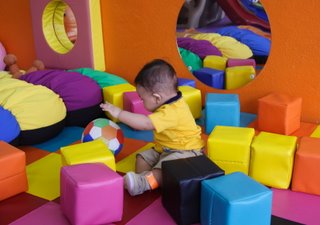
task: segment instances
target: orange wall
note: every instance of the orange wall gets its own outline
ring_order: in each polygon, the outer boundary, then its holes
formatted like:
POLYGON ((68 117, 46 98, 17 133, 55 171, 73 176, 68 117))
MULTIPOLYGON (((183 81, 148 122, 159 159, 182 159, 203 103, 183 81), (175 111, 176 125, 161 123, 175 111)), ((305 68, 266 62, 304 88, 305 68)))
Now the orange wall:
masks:
POLYGON ((0 0, 0 41, 4 46, 8 53, 13 53, 17 56, 19 64, 22 68, 26 68, 30 66, 32 62, 35 58, 35 49, 33 40, 32 29, 31 17, 30 13, 29 0, 12 0, 8 1, 4 0, 0 0))
MULTIPOLYGON (((255 80, 248 85, 236 91, 223 91, 210 88, 197 81, 197 85, 204 93, 208 92, 239 93, 242 111, 256 113, 257 99, 271 92, 285 93, 303 97, 302 120, 306 122, 320 122, 320 77, 318 73, 320 64, 319 49, 320 31, 318 24, 320 20, 319 8, 320 4, 318 0, 303 1, 299 0, 263 0, 262 2, 268 14, 272 32, 272 45, 270 55, 264 69, 255 80)), ((107 71, 122 76, 132 82, 136 73, 145 62, 157 57, 165 58, 172 63, 181 77, 192 78, 192 74, 188 72, 179 56, 176 45, 175 29, 177 16, 184 0, 163 0, 159 1, 141 0, 101 0, 102 7, 103 27, 107 71)), ((1 29, 0 40, 10 52, 17 54, 20 64, 25 67, 29 65, 35 56, 34 45, 32 40, 31 19, 28 0, 0 1, 0 25, 1 29), (8 21, 9 15, 15 15, 8 21)))

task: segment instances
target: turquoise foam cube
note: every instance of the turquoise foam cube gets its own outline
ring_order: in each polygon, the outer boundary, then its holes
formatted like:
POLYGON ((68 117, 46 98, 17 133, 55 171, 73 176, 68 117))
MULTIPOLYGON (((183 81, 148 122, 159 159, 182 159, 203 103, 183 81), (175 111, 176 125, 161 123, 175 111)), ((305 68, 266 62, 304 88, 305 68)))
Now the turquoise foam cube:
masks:
POLYGON ((206 97, 205 106, 205 132, 209 135, 216 125, 227 126, 240 126, 240 107, 239 98, 237 94, 229 94, 211 93, 207 93, 206 97))
POLYGON ((201 207, 200 209, 201 225, 237 225, 241 224, 246 225, 270 225, 271 221, 272 205, 272 191, 268 188, 254 180, 250 177, 241 172, 235 172, 227 175, 202 181, 201 186, 201 207))

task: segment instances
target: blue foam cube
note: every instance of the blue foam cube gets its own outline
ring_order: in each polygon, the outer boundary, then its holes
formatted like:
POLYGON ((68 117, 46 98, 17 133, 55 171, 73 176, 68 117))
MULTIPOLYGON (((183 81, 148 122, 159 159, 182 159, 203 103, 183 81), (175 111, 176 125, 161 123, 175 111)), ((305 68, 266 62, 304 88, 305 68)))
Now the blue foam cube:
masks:
POLYGON ((178 86, 190 86, 195 88, 196 85, 195 80, 184 78, 178 78, 178 86))
POLYGON ((193 71, 193 75, 202 82, 209 86, 219 89, 224 89, 225 83, 225 73, 223 70, 219 70, 210 68, 205 68, 205 67, 198 70, 193 71))
POLYGON ((237 225, 241 224, 246 225, 270 225, 272 209, 272 191, 268 188, 241 172, 235 172, 227 175, 202 181, 201 186, 201 202, 200 209, 201 225, 237 225))
POLYGON ((237 94, 229 94, 211 93, 207 93, 206 97, 205 106, 205 133, 210 134, 216 125, 227 126, 240 126, 240 107, 239 98, 237 94))

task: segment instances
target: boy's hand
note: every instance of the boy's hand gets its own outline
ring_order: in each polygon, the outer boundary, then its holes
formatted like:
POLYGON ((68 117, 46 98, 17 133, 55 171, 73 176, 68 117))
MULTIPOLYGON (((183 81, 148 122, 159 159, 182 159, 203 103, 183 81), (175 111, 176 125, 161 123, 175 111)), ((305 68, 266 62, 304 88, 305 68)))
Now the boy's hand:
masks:
POLYGON ((110 113, 111 115, 112 116, 118 119, 120 114, 122 110, 120 108, 113 105, 107 102, 100 104, 101 109, 104 111, 106 111, 110 113))

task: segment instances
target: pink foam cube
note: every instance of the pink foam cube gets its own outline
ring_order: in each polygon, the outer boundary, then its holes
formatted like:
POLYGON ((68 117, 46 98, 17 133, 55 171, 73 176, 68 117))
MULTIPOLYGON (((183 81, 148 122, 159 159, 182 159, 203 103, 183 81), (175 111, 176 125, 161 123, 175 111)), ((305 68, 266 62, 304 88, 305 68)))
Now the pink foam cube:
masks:
POLYGON ((230 59, 232 58, 228 59, 227 63, 227 67, 244 66, 253 66, 255 69, 256 63, 254 59, 230 59))
POLYGON ((124 196, 123 183, 123 177, 118 174, 104 164, 100 163, 88 163, 61 167, 61 176, 60 189, 61 193, 60 202, 62 211, 64 214, 72 224, 83 225, 89 225, 104 224, 119 221, 122 219, 123 209, 123 200, 124 196))
POLYGON ((140 114, 149 115, 150 113, 152 113, 145 109, 142 99, 141 99, 136 91, 132 91, 134 92, 125 92, 123 96, 123 109, 127 111, 140 114))

